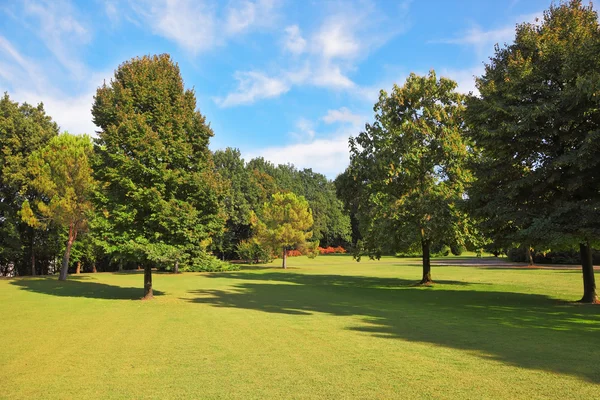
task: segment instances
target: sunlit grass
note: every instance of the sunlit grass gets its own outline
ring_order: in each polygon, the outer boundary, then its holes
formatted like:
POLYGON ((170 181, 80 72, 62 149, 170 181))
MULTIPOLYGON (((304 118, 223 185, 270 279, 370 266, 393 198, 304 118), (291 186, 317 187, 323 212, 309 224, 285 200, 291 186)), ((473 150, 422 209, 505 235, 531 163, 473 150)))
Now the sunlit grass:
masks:
POLYGON ((600 308, 569 303, 581 297, 581 277, 578 271, 484 269, 468 267, 433 267, 434 287, 413 287, 420 278, 419 260, 390 258, 356 263, 348 256, 323 256, 316 259, 291 258, 286 272, 275 264, 228 273, 204 274, 154 274, 156 299, 141 303, 142 276, 138 274, 84 274, 59 283, 55 277, 0 280, 0 335, 5 340, 0 350, 1 398, 99 398, 240 398, 244 399, 313 398, 597 398, 600 394, 600 308))

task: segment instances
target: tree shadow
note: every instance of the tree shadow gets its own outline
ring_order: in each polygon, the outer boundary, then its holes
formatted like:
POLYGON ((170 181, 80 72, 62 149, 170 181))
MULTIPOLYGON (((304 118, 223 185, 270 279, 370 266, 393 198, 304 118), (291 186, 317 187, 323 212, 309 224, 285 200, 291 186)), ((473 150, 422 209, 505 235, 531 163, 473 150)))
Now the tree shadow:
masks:
MULTIPOLYGON (((9 283, 24 290, 37 293, 62 297, 81 297, 99 299, 122 300, 137 300, 143 297, 143 287, 123 287, 110 285, 94 281, 89 277, 70 277, 65 281, 60 281, 55 277, 47 277, 45 278, 32 278, 16 279, 9 283)), ((153 290, 154 297, 164 295, 163 291, 153 290)))
POLYGON ((197 296, 187 301, 219 307, 237 308, 300 316, 322 313, 338 316, 354 316, 360 319, 360 324, 347 329, 383 338, 400 339, 469 351, 483 358, 496 360, 514 366, 577 376, 594 383, 600 383, 600 369, 596 367, 600 355, 600 308, 567 303, 542 295, 534 294, 487 291, 489 285, 471 284, 463 282, 443 281, 432 287, 412 287, 414 282, 401 279, 334 275, 308 275, 279 272, 256 274, 239 272, 210 275, 240 280, 231 290, 198 290, 191 292, 197 296))

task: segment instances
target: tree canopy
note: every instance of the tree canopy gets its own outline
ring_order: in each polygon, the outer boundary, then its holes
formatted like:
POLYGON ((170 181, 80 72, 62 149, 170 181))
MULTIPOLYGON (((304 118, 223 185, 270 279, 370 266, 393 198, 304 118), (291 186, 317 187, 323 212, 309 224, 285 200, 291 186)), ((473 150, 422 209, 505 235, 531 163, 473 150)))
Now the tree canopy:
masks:
POLYGON ((95 173, 102 190, 98 203, 108 223, 105 246, 108 252, 119 252, 118 257, 135 258, 145 267, 145 298, 152 298, 151 267, 156 264, 191 265, 206 258, 197 256, 203 253, 214 235, 222 230, 224 217, 220 199, 221 191, 214 173, 211 154, 208 148, 209 139, 214 135, 202 114, 197 110, 194 91, 185 89, 178 66, 166 55, 136 58, 120 65, 110 83, 99 88, 95 97, 92 111, 94 123, 101 128, 95 149, 99 159, 95 173))
POLYGON ((484 222, 484 230, 497 239, 538 244, 549 247, 580 245, 584 275, 584 293, 582 301, 597 302, 590 247, 600 239, 600 118, 598 92, 600 85, 600 32, 597 13, 577 0, 550 6, 539 21, 517 25, 515 43, 497 48, 482 76, 476 80, 480 95, 468 100, 468 118, 475 147, 475 181, 469 191, 475 214, 484 222))
POLYGON ((312 212, 306 199, 302 196, 297 196, 293 193, 277 193, 272 196, 271 201, 265 203, 262 209, 261 218, 256 221, 257 240, 262 244, 276 251, 278 250, 282 251, 282 267, 286 269, 287 251, 291 248, 306 246, 306 241, 312 237, 313 233, 310 229, 313 225, 313 221, 312 212))
POLYGON ((423 271, 422 284, 431 282, 430 263, 429 256, 432 243, 464 244, 469 234, 468 218, 459 206, 465 192, 465 185, 470 179, 469 171, 464 167, 468 154, 463 132, 464 96, 455 91, 457 83, 447 78, 438 78, 432 70, 427 76, 410 75, 402 87, 395 85, 390 94, 382 90, 375 108, 375 123, 366 125, 366 130, 350 140, 351 157, 350 172, 364 195, 358 208, 363 236, 362 251, 373 257, 379 257, 385 248, 396 250, 413 248, 417 245, 421 246, 423 257, 423 271))

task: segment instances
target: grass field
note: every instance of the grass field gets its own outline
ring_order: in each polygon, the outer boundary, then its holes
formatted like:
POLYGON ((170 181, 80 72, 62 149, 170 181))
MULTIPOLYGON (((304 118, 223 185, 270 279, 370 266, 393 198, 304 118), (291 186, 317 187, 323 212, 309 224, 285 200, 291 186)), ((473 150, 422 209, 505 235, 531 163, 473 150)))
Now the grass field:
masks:
POLYGON ((198 274, 154 274, 155 300, 147 302, 135 300, 142 296, 142 276, 136 273, 72 275, 67 282, 58 282, 55 277, 0 280, 0 375, 0 398, 129 399, 237 398, 244 399, 319 398, 478 398, 503 399, 526 398, 600 398, 600 307, 568 303, 581 297, 581 276, 579 271, 489 269, 466 267, 433 267, 434 287, 411 287, 420 277, 419 259, 387 259, 357 263, 347 256, 323 256, 313 260, 292 257, 289 270, 259 267, 228 273, 198 274))

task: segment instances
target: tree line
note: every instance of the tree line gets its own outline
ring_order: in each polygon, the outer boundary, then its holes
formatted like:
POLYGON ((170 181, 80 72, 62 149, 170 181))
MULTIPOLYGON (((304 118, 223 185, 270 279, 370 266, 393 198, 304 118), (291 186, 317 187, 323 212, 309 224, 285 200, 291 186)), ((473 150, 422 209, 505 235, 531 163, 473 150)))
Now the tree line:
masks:
POLYGON ((62 133, 42 107, 12 102, 6 93, 0 102, 0 268, 14 267, 20 275, 60 270, 63 280, 69 268, 78 268, 81 263, 94 270, 144 269, 145 297, 152 297, 152 268, 174 271, 235 269, 227 260, 238 258, 265 261, 280 255, 284 268, 289 249, 315 256, 317 246, 351 246, 356 258, 417 251, 423 258, 422 284, 432 283, 430 255, 442 246, 503 252, 520 247, 531 261, 532 250, 578 249, 583 272, 584 292, 582 302, 597 302, 592 257, 600 237, 600 95, 600 32, 596 11, 577 0, 552 5, 538 21, 517 25, 514 43, 496 46, 482 76, 476 78, 477 95, 458 93, 456 82, 431 72, 424 76, 410 74, 403 86, 394 85, 390 93, 383 91, 374 107, 376 120, 350 140, 350 166, 332 182, 309 169, 299 170, 291 165, 274 165, 261 157, 245 162, 236 148, 211 152, 207 146, 213 133, 205 117, 197 110, 194 90, 186 90, 177 65, 166 55, 133 58, 119 66, 112 80, 98 88, 92 108, 94 122, 99 128, 96 139, 62 133), (57 254, 64 255, 61 268, 57 263, 57 254))

